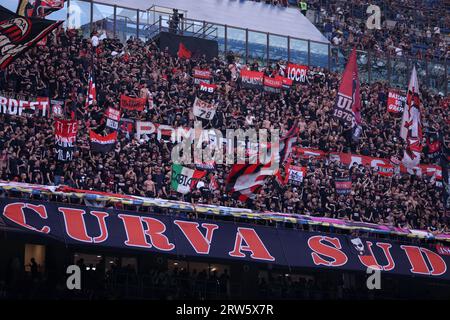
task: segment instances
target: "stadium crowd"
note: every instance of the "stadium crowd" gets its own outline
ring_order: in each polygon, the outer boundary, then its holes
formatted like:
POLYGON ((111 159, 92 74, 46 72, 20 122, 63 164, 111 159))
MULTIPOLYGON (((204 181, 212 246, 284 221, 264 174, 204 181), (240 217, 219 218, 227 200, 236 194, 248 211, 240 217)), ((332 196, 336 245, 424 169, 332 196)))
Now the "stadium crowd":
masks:
POLYGON ((354 45, 359 50, 369 51, 383 56, 387 53, 394 56, 407 56, 422 59, 449 59, 449 44, 446 36, 450 27, 449 15, 442 14, 442 10, 448 10, 442 0, 410 0, 404 1, 378 0, 369 2, 360 0, 354 1, 337 0, 281 1, 265 1, 267 4, 298 7, 303 14, 310 18, 313 22, 336 47, 351 49, 354 45), (375 28, 371 30, 366 27, 366 21, 373 13, 369 14, 365 12, 370 5, 378 5, 381 10, 380 30, 375 28))
MULTIPOLYGON (((187 195, 178 194, 170 189, 171 159, 171 143, 156 139, 156 134, 139 141, 129 132, 121 131, 114 152, 94 154, 90 149, 88 127, 99 133, 107 132, 103 116, 107 107, 119 108, 120 95, 153 98, 154 107, 141 112, 123 111, 122 117, 173 126, 193 127, 194 117, 192 107, 195 97, 216 102, 219 106, 213 121, 203 121, 204 127, 222 130, 229 128, 277 128, 286 133, 297 119, 300 130, 297 146, 316 148, 326 151, 348 152, 377 157, 401 159, 404 148, 399 132, 401 119, 386 112, 387 83, 361 84, 363 132, 358 144, 352 141, 350 128, 343 128, 331 115, 341 75, 318 68, 310 69, 307 83, 295 85, 290 91, 277 94, 242 88, 238 76, 239 69, 247 67, 234 62, 233 55, 207 62, 204 58, 186 60, 171 56, 165 51, 159 51, 156 45, 131 38, 124 44, 115 39, 104 39, 98 42, 82 38, 77 32, 60 29, 56 36, 49 37, 47 46, 33 48, 0 73, 0 86, 4 95, 32 97, 44 96, 65 101, 66 118, 75 117, 79 123, 77 149, 71 162, 59 162, 55 161, 53 119, 41 117, 20 117, 0 114, 0 179, 41 184, 63 184, 78 188, 151 197, 157 197, 228 206, 314 215, 378 223, 393 226, 418 228, 436 232, 449 232, 450 216, 444 214, 441 188, 436 187, 434 178, 395 174, 393 178, 380 176, 372 168, 361 165, 348 168, 337 162, 293 156, 293 163, 308 166, 307 175, 301 186, 281 186, 270 180, 255 200, 246 205, 225 193, 225 182, 230 166, 217 165, 213 173, 218 183, 217 190, 209 190, 207 181, 187 195), (191 76, 193 67, 211 70, 218 89, 212 96, 199 92, 191 76), (350 174, 353 182, 351 195, 336 195, 333 178, 350 174), (85 105, 89 73, 94 73, 97 98, 90 107, 85 105)), ((448 110, 441 97, 423 89, 422 123, 426 137, 437 137, 445 133, 448 142, 448 110)), ((280 73, 282 62, 263 68, 255 62, 248 66, 251 70, 261 69, 268 75, 280 73)), ((435 161, 422 154, 422 160, 431 162, 435 161)))
POLYGON ((447 59, 449 55, 449 44, 446 38, 450 25, 449 15, 442 14, 442 10, 447 10, 443 1, 435 0, 428 1, 420 0, 397 1, 385 0, 372 1, 368 3, 364 1, 350 1, 334 0, 330 1, 316 0, 307 1, 309 5, 308 9, 313 13, 313 21, 324 33, 327 38, 336 46, 351 48, 355 45, 358 50, 369 50, 376 54, 383 55, 387 53, 392 55, 416 57, 420 59, 447 59), (373 12, 367 15, 366 11, 369 5, 378 5, 381 10, 381 29, 367 29, 366 22, 373 12))

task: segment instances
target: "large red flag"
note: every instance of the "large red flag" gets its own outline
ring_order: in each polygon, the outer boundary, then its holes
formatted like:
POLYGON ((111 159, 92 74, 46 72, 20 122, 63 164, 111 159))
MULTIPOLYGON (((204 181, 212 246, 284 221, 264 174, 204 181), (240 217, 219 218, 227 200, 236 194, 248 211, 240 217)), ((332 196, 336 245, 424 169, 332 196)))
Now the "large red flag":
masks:
POLYGON ((349 58, 349 60, 343 74, 334 108, 334 116, 345 123, 351 123, 353 128, 361 123, 361 116, 360 112, 361 108, 360 89, 360 82, 359 84, 356 50, 354 47, 349 58))
POLYGON ((177 54, 179 58, 186 59, 190 59, 192 55, 191 51, 188 50, 183 43, 180 42, 179 47, 179 49, 177 54))

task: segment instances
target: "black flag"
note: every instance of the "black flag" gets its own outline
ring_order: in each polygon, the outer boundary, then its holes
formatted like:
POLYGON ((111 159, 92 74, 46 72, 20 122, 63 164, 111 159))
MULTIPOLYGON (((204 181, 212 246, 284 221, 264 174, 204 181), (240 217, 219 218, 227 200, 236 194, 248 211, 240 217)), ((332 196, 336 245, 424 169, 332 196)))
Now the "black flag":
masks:
POLYGON ((43 38, 60 25, 62 21, 57 22, 38 18, 28 18, 20 16, 0 6, 0 69, 4 69, 21 54, 32 47, 43 38))
POLYGON ((18 7, 16 13, 21 16, 28 17, 40 17, 42 18, 52 13, 53 12, 63 8, 65 0, 19 0, 18 7))

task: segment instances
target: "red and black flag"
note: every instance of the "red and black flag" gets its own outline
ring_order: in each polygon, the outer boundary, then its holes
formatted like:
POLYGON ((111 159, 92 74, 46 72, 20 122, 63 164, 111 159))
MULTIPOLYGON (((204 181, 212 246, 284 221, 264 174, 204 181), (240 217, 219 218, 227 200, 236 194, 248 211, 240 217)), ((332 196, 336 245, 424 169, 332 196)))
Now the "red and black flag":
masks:
POLYGON ((355 47, 352 51, 342 77, 337 96, 334 108, 334 117, 335 117, 344 123, 350 124, 355 127, 361 124, 361 116, 360 112, 361 108, 360 85, 358 75, 358 70, 356 56, 356 50, 355 47))
POLYGON ((219 184, 213 173, 210 173, 209 178, 210 176, 210 182, 208 186, 208 187, 210 191, 214 191, 219 189, 219 184))
POLYGON ((282 84, 282 89, 289 91, 291 88, 293 84, 293 80, 279 75, 275 77, 280 80, 281 80, 282 84))
POLYGON ((121 118, 119 122, 119 131, 127 135, 129 135, 133 134, 135 125, 135 120, 126 118, 121 118))
POLYGON ((64 5, 65 0, 19 0, 19 1, 16 13, 19 15, 26 17, 38 17, 42 18, 50 14, 55 11, 62 9, 64 5))
POLYGON ((104 152, 102 153, 108 152, 114 149, 117 139, 117 131, 115 131, 105 136, 96 133, 92 130, 90 130, 91 150, 95 152, 104 152))
POLYGON ((126 95, 122 94, 120 98, 120 105, 121 109, 124 109, 132 111, 144 111, 147 100, 146 98, 140 98, 130 97, 126 95))
POLYGON ((234 164, 226 180, 226 191, 234 198, 244 202, 255 197, 261 190, 265 183, 266 178, 272 175, 266 169, 270 167, 271 163, 264 165, 260 163, 252 164, 234 164))
POLYGON ((4 69, 13 61, 23 53, 34 46, 42 39, 61 24, 62 24, 62 20, 57 22, 38 18, 29 18, 20 16, 1 6, 0 7, 0 69, 4 69))
POLYGON ((274 93, 280 93, 283 86, 283 84, 282 79, 278 77, 274 78, 264 76, 263 81, 263 83, 264 91, 274 93))
MULTIPOLYGON (((289 131, 280 141, 279 155, 274 157, 266 164, 258 162, 254 164, 236 164, 232 166, 230 173, 227 178, 226 185, 226 191, 233 196, 232 197, 241 201, 246 201, 255 197, 260 191, 264 185, 267 177, 274 176, 279 180, 279 166, 275 165, 274 161, 281 165, 288 159, 292 150, 292 145, 296 140, 299 129, 296 122, 289 131)), ((267 148, 270 149, 272 145, 268 145, 267 148)))
POLYGON ((193 70, 193 74, 194 82, 196 84, 206 83, 210 85, 212 76, 211 75, 211 71, 198 68, 194 68, 193 70))
POLYGON ((42 18, 50 14, 55 11, 62 9, 64 6, 64 0, 19 0, 18 7, 16 13, 19 15, 26 17, 38 17, 42 18))
POLYGON ((263 89, 264 73, 262 72, 252 71, 248 70, 242 70, 240 71, 241 83, 243 88, 258 89, 263 89))
POLYGON ((211 94, 217 89, 217 85, 215 84, 210 84, 203 82, 200 83, 199 91, 200 91, 211 94))
POLYGON ((288 159, 289 158, 292 151, 293 146, 297 140, 298 132, 299 134, 299 128, 296 120, 291 128, 287 133, 280 141, 280 159, 282 164, 284 164, 288 159))

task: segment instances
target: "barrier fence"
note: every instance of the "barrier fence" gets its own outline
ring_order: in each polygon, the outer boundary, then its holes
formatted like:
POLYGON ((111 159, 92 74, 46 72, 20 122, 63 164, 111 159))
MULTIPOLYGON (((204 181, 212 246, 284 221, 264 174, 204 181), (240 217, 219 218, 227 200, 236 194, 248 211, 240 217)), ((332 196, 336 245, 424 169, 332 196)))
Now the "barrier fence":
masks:
POLYGON ((250 222, 275 225, 313 226, 324 227, 328 229, 335 229, 351 231, 359 231, 376 235, 396 237, 429 240, 436 240, 450 243, 450 234, 442 233, 434 234, 424 230, 408 229, 370 223, 290 213, 268 212, 270 211, 260 212, 244 208, 236 208, 203 204, 195 204, 179 201, 109 193, 77 189, 66 186, 56 186, 36 185, 24 183, 0 181, 0 190, 10 194, 18 193, 28 195, 30 199, 50 200, 54 197, 64 198, 69 204, 71 199, 77 199, 82 201, 89 207, 114 207, 133 206, 137 212, 183 213, 183 215, 190 215, 208 217, 212 219, 242 219, 250 222))
MULTIPOLYGON (((184 15, 179 24, 178 33, 217 40, 219 45, 219 53, 223 56, 231 50, 241 62, 249 62, 258 61, 262 66, 282 60, 314 67, 321 67, 338 73, 344 69, 349 48, 334 47, 330 43, 321 42, 247 29, 188 18, 188 12, 180 12, 184 15)), ((137 37, 145 41, 151 39, 161 31, 168 31, 171 17, 170 10, 153 6, 147 10, 136 9, 106 4, 100 2, 83 0, 67 0, 63 9, 49 15, 48 19, 65 20, 64 27, 75 28, 80 28, 84 36, 88 37, 93 30, 105 30, 110 37, 117 36, 121 41, 125 41, 131 37, 137 37)), ((358 51, 358 63, 360 74, 360 79, 364 82, 372 83, 378 81, 388 82, 390 86, 405 89, 408 84, 408 76, 413 65, 417 67, 422 87, 426 87, 437 92, 447 94, 450 86, 448 82, 449 71, 447 59, 438 59, 420 60, 416 58, 404 56, 392 56, 387 53, 378 53, 366 51, 358 51)))

